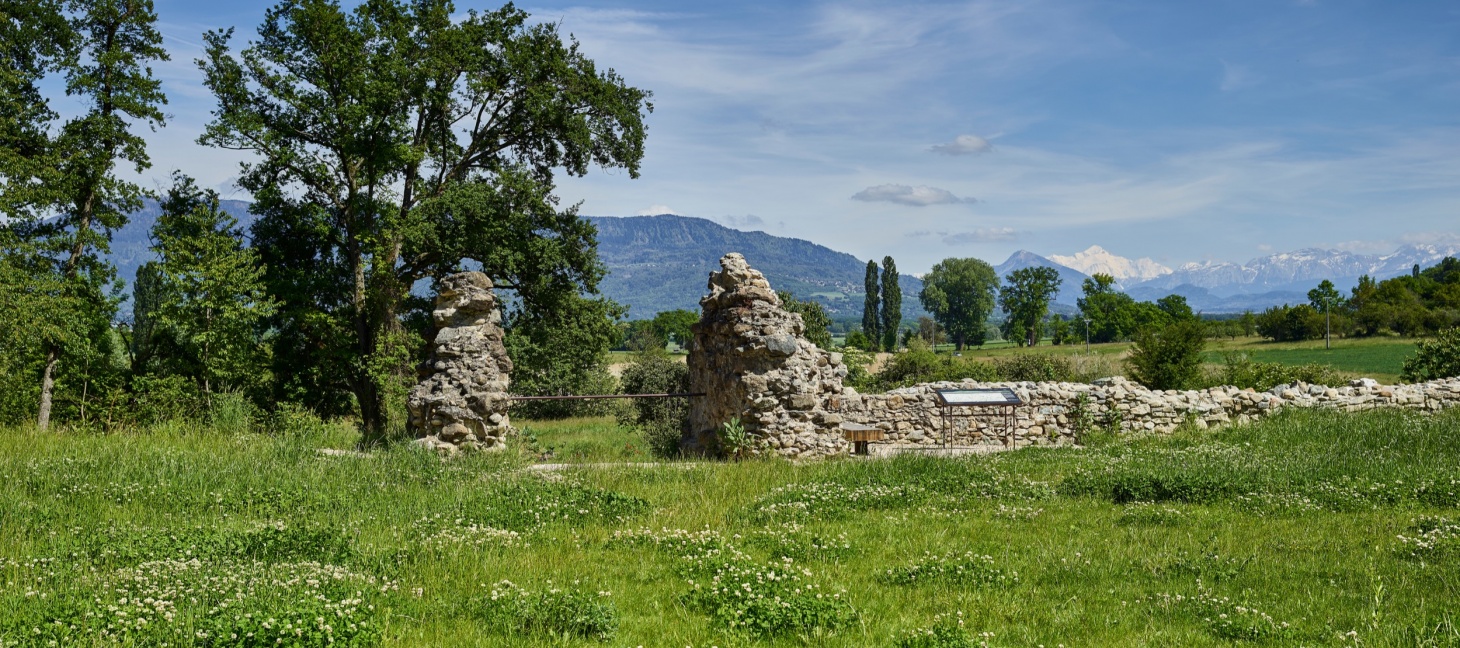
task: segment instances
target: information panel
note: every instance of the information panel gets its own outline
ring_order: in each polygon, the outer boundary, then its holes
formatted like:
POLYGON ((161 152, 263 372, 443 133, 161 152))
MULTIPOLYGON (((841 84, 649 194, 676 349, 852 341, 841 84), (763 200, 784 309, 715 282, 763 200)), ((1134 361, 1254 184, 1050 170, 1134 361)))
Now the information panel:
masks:
POLYGON ((1022 400, 1010 388, 995 388, 991 389, 941 389, 935 390, 942 405, 967 405, 972 406, 987 405, 1022 405, 1022 400))

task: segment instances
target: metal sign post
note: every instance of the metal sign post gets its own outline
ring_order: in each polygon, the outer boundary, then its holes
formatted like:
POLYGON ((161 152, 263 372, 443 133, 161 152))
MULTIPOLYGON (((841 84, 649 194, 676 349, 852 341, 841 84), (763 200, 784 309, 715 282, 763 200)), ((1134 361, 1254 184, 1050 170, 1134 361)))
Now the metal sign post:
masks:
POLYGON ((943 444, 945 448, 949 446, 955 432, 956 419, 960 417, 972 420, 979 412, 980 408, 985 411, 991 408, 1003 417, 1006 428, 1002 437, 1006 447, 1012 444, 1016 421, 1016 407, 1025 403, 1011 388, 964 389, 950 388, 948 389, 935 389, 943 425, 943 444))

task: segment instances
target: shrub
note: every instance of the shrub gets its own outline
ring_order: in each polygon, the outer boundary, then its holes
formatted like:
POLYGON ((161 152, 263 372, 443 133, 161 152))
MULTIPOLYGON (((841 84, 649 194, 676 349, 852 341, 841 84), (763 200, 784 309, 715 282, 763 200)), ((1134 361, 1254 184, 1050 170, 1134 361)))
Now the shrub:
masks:
POLYGON ((1434 339, 1419 341, 1415 355, 1405 360, 1403 367, 1402 379, 1409 382, 1418 382, 1449 377, 1460 376, 1460 326, 1442 331, 1434 339))
POLYGON ((879 386, 888 389, 930 382, 972 380, 979 381, 997 381, 1000 377, 995 365, 970 358, 963 358, 939 354, 914 339, 908 350, 894 355, 887 365, 877 377, 879 386))
POLYGON ((290 402, 280 402, 267 418, 265 424, 266 430, 277 435, 291 437, 310 437, 324 434, 328 428, 327 424, 316 414, 305 406, 290 402))
POLYGON ((873 348, 873 343, 867 335, 858 329, 847 333, 844 343, 844 348, 851 349, 857 349, 868 352, 876 352, 878 349, 873 348))
POLYGON ((1069 381, 1073 379, 1075 371, 1071 362, 1067 357, 1038 353, 1024 353, 995 360, 994 364, 997 372, 1003 380, 1040 382, 1045 381, 1069 381))
POLYGON ((1211 386, 1226 385, 1265 391, 1277 386, 1297 382, 1335 386, 1346 384, 1348 377, 1332 367, 1315 363, 1300 365, 1254 362, 1246 354, 1229 352, 1225 356, 1224 366, 1204 381, 1211 386))
POLYGON ((1180 320, 1158 330, 1150 328, 1142 329, 1137 335, 1131 355, 1127 361, 1132 377, 1145 386, 1154 389, 1183 389, 1193 385, 1200 374, 1203 350, 1205 346, 1205 330, 1199 320, 1180 320))
MULTIPOLYGON (((644 435, 651 452, 660 457, 677 457, 680 452, 680 441, 687 421, 688 411, 687 403, 677 398, 654 399, 642 398, 633 400, 630 407, 620 411, 618 418, 620 425, 637 429, 644 435)), ((663 355, 639 355, 638 361, 626 367, 620 380, 624 393, 682 393, 688 391, 688 370, 685 364, 663 355)))
POLYGON ((849 369, 843 384, 861 390, 875 389, 877 385, 877 377, 870 373, 867 368, 873 362, 873 354, 850 344, 851 340, 849 335, 848 344, 841 348, 844 365, 849 369))

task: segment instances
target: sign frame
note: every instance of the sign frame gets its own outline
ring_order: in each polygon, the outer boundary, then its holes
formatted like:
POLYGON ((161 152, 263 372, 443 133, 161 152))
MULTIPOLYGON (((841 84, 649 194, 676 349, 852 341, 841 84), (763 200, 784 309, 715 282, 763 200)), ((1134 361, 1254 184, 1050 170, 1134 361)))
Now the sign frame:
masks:
POLYGON ((995 387, 993 388, 934 388, 942 421, 942 438, 944 447, 948 448, 955 433, 955 427, 958 417, 972 419, 982 413, 995 410, 991 413, 1002 417, 1005 426, 1004 432, 1001 436, 1005 447, 1010 447, 1014 440, 1017 407, 1025 404, 1022 398, 1009 387, 995 387))

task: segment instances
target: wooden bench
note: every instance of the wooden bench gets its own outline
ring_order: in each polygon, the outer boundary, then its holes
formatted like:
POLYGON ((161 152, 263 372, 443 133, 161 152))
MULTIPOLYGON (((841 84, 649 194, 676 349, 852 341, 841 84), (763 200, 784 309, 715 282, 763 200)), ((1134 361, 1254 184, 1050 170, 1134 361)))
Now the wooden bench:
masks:
POLYGON ((840 426, 845 439, 853 444, 852 454, 859 455, 869 455, 869 441, 881 441, 884 437, 884 432, 879 428, 856 423, 842 422, 840 426))

